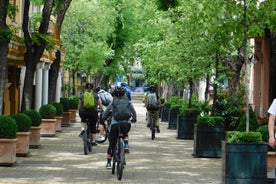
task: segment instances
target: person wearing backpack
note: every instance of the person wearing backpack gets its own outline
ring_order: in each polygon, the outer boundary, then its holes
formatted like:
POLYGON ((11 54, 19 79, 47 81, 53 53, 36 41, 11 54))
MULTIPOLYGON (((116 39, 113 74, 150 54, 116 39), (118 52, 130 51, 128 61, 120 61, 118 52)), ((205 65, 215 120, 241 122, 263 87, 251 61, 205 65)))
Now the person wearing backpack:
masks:
POLYGON ((85 91, 81 96, 79 102, 79 113, 81 120, 81 132, 79 135, 81 138, 84 133, 84 123, 82 122, 86 122, 89 121, 91 126, 90 125, 92 138, 93 144, 92 142, 93 146, 96 146, 97 145, 95 141, 96 137, 96 124, 98 120, 98 106, 99 106, 101 113, 103 110, 103 108, 98 95, 93 91, 93 84, 89 82, 87 82, 85 86, 86 90, 85 91))
POLYGON ((128 133, 130 130, 131 126, 131 122, 136 122, 136 112, 133 105, 126 96, 125 93, 125 88, 123 87, 117 86, 116 88, 115 86, 114 97, 112 103, 110 103, 104 112, 102 117, 105 121, 110 111, 112 111, 112 116, 110 132, 109 137, 109 146, 107 150, 107 161, 106 168, 109 169, 111 168, 111 160, 113 155, 112 151, 114 150, 116 143, 118 135, 118 128, 120 123, 124 123, 126 124, 126 128, 124 131, 124 140, 125 152, 129 154, 129 146, 128 133), (132 118, 132 120, 129 119, 132 118))
MULTIPOLYGON (((101 102, 103 108, 103 112, 107 107, 113 100, 113 99, 112 95, 101 88, 101 86, 98 86, 95 90, 95 91, 98 95, 101 101, 101 102)), ((98 140, 101 141, 105 139, 104 134, 104 122, 102 118, 102 114, 101 112, 99 119, 99 124, 100 138, 99 136, 98 140)))
POLYGON ((159 122, 159 110, 161 106, 161 102, 159 97, 156 91, 156 86, 154 85, 150 85, 147 95, 146 94, 145 106, 147 110, 147 127, 150 128, 150 120, 149 116, 153 114, 155 120, 156 130, 157 133, 160 133, 159 122))
POLYGON ((125 88, 125 92, 127 97, 128 97, 129 101, 133 100, 132 99, 131 96, 131 92, 129 88, 128 88, 126 83, 122 82, 121 85, 121 87, 125 88))

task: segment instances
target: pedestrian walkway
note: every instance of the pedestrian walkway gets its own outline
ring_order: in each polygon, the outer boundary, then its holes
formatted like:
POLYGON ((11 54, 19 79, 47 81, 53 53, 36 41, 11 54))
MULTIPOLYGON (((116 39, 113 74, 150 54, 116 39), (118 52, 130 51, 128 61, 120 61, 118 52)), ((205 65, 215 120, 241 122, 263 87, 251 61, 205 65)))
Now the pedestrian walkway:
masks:
POLYGON ((84 184, 95 183, 116 183, 143 184, 147 183, 158 184, 217 184, 221 183, 221 159, 195 158, 192 156, 193 148, 193 140, 184 140, 176 139, 176 130, 167 129, 169 123, 165 122, 160 122, 161 133, 156 135, 156 138, 153 142, 150 137, 150 131, 146 127, 145 115, 146 111, 141 102, 135 100, 134 104, 138 117, 138 122, 132 126, 130 134, 130 154, 126 155, 127 163, 124 172, 122 180, 118 181, 115 175, 111 175, 111 170, 106 170, 105 166, 106 162, 106 153, 108 142, 93 148, 92 154, 84 155, 82 141, 78 136, 80 131, 80 123, 79 118, 76 123, 71 123, 69 127, 62 127, 62 132, 57 133, 56 137, 41 137, 41 147, 38 149, 31 149, 29 157, 17 157, 17 166, 13 167, 0 167, 0 183, 17 184, 30 184, 37 183, 41 184, 74 183, 84 184))

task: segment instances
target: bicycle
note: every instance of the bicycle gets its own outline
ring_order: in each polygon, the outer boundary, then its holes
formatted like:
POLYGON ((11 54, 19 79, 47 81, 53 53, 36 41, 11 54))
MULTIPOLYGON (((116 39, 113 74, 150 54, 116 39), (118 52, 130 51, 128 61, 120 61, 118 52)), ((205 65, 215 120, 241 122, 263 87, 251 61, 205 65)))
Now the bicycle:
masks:
POLYGON ((89 120, 85 120, 85 122, 83 122, 87 125, 85 125, 84 134, 82 136, 83 144, 84 148, 83 146, 84 153, 85 155, 89 154, 87 153, 92 151, 93 144, 92 146, 91 133, 91 127, 90 129, 91 124, 89 120))
POLYGON ((125 123, 120 123, 118 127, 118 136, 116 145, 114 149, 113 161, 112 166, 112 174, 115 174, 115 167, 116 169, 117 179, 120 180, 122 179, 123 171, 125 164, 126 166, 125 153, 124 148, 124 144, 123 140, 124 134, 121 129, 122 126, 126 126, 125 123))
POLYGON ((154 113, 153 111, 147 114, 149 114, 150 125, 151 133, 151 139, 154 140, 155 138, 156 127, 154 113))
POLYGON ((95 142, 98 143, 102 144, 103 143, 108 139, 110 130, 109 130, 112 118, 112 112, 110 112, 106 120, 106 123, 105 121, 103 125, 104 127, 104 139, 97 139, 102 135, 98 134, 100 133, 99 128, 100 122, 100 118, 99 121, 97 123, 96 129, 97 131, 96 139, 95 142))

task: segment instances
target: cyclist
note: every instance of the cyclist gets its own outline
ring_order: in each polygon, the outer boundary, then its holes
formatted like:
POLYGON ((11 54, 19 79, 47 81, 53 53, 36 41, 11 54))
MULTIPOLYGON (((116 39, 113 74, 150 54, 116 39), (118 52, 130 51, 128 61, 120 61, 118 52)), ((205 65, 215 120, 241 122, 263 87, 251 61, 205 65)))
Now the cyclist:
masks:
POLYGON ((121 84, 121 88, 122 86, 125 90, 126 95, 128 98, 130 102, 132 100, 131 96, 131 92, 126 83, 122 82, 121 84))
POLYGON ((123 131, 125 135, 124 134, 124 138, 125 152, 128 153, 129 152, 129 148, 128 133, 130 130, 131 126, 131 122, 136 122, 136 112, 133 105, 128 99, 125 94, 125 89, 126 88, 117 86, 118 87, 115 87, 113 102, 109 104, 107 108, 104 112, 102 118, 106 119, 110 110, 112 111, 112 115, 111 128, 109 136, 109 146, 107 150, 107 161, 106 168, 109 169, 111 168, 111 160, 113 155, 113 151, 115 147, 118 136, 118 131, 119 123, 124 122, 125 122, 125 129, 121 131, 123 131), (132 119, 131 121, 129 120, 131 118, 127 118, 123 120, 118 121, 114 118, 116 110, 112 108, 118 107, 124 103, 128 103, 130 104, 128 107, 131 113, 132 119))
POLYGON ((85 108, 83 107, 84 103, 83 104, 84 98, 84 92, 80 98, 79 103, 79 113, 81 120, 81 132, 79 135, 81 138, 84 133, 84 123, 82 123, 87 121, 87 120, 92 124, 90 124, 92 139, 92 145, 95 146, 97 145, 95 141, 96 139, 96 124, 98 120, 98 106, 99 106, 101 113, 103 110, 103 108, 101 103, 97 94, 93 92, 93 85, 91 82, 87 82, 85 86, 87 92, 89 92, 93 93, 94 99, 94 107, 90 108, 85 108))
POLYGON ((145 103, 145 107, 147 107, 147 97, 149 93, 155 93, 156 95, 158 106, 158 108, 153 110, 148 110, 147 108, 147 127, 150 128, 150 118, 149 118, 152 113, 154 116, 156 128, 157 133, 160 133, 159 122, 159 107, 161 107, 161 102, 159 97, 156 91, 156 86, 154 85, 150 85, 148 89, 148 93, 146 94, 146 98, 144 99, 146 99, 144 103, 145 103))
MULTIPOLYGON (((95 91, 98 95, 100 98, 103 110, 104 112, 105 110, 109 104, 110 103, 112 102, 113 98, 110 93, 107 92, 100 87, 102 86, 98 86, 95 90, 95 91), (105 96, 105 95, 109 94, 109 97, 105 96), (102 94, 103 96, 101 99, 102 94), (104 103, 102 102, 105 101, 104 103)), ((99 125, 100 137, 97 139, 100 141, 105 140, 104 133, 104 122, 102 118, 102 114, 100 114, 99 121, 99 125)))

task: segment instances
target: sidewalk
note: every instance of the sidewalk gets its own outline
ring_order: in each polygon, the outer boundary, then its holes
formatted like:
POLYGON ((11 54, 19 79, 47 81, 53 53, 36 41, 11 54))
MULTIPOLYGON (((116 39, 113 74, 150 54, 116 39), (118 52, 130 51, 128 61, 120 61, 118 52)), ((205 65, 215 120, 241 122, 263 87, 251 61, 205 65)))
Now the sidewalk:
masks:
POLYGON ((29 157, 17 157, 17 166, 13 167, 0 167, 0 183, 16 184, 47 183, 53 184, 60 183, 78 183, 82 184, 97 183, 135 183, 178 184, 182 183, 189 184, 217 184, 221 183, 221 159, 194 158, 192 155, 193 149, 193 140, 182 140, 176 139, 176 130, 167 129, 169 123, 165 122, 160 122, 161 134, 156 134, 156 138, 153 142, 150 137, 150 131, 146 127, 145 115, 146 111, 142 103, 133 102, 138 116, 138 122, 132 126, 130 134, 130 154, 126 155, 127 164, 124 170, 122 181, 117 180, 116 176, 111 174, 111 170, 106 170, 105 166, 106 162, 106 153, 108 142, 93 148, 92 154, 84 155, 82 141, 78 136, 80 129, 80 124, 79 119, 68 127, 62 127, 62 132, 57 133, 56 137, 41 137, 41 147, 38 149, 31 149, 29 157))

